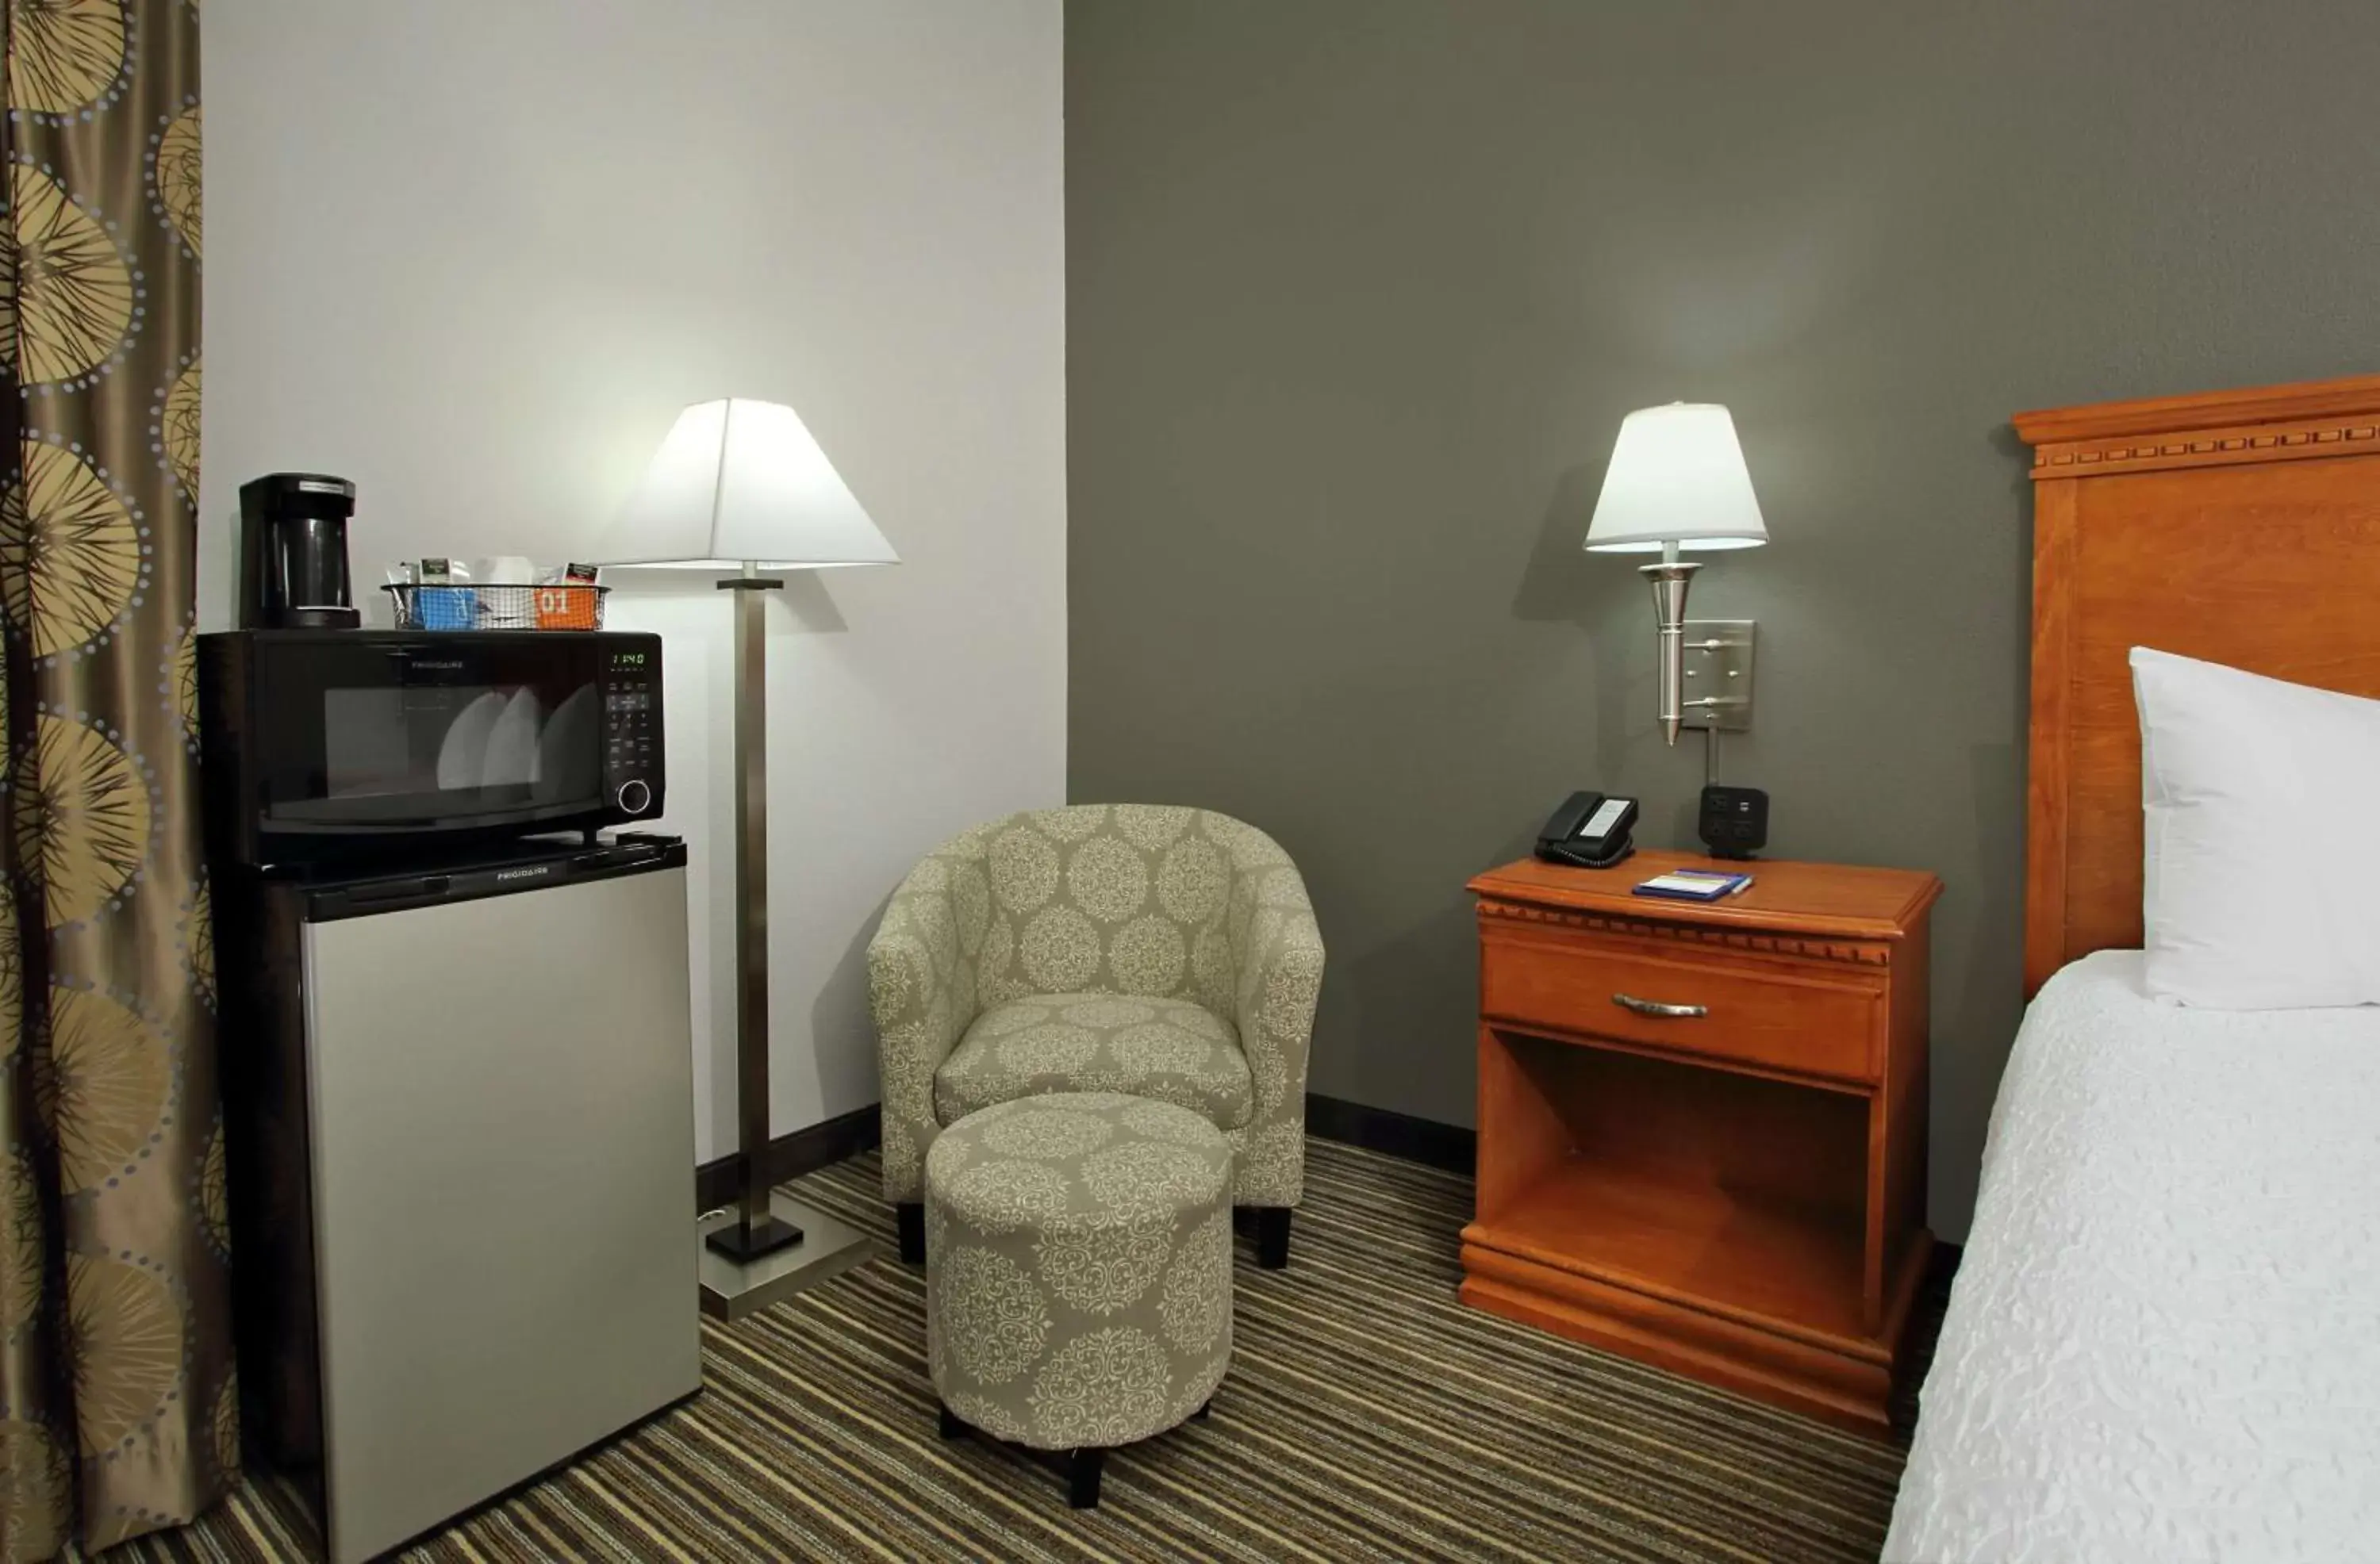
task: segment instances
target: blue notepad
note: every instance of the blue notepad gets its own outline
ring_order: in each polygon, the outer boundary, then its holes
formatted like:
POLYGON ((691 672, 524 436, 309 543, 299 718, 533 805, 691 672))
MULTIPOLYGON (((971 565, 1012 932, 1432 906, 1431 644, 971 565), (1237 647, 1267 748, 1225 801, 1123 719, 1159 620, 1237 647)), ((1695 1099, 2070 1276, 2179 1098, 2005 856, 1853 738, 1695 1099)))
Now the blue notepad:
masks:
POLYGON ((1712 903, 1739 893, 1752 885, 1755 877, 1748 873, 1730 873, 1694 869, 1681 869, 1663 874, 1633 886, 1632 893, 1644 897, 1712 903))

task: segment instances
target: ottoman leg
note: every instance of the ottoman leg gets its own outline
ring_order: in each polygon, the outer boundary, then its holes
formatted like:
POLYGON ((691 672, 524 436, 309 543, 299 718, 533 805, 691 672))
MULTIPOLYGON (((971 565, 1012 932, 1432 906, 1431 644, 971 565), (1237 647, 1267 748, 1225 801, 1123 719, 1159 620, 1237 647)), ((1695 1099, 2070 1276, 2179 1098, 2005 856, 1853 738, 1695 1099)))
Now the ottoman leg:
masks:
POLYGON ((1099 1504, 1105 1450, 1087 1448, 1072 1450, 1067 1464, 1071 1507, 1077 1509, 1094 1509, 1099 1504))
POLYGON ((900 1257, 903 1262, 913 1265, 922 1265, 926 1259, 924 1208, 922 1202, 906 1202, 895 1204, 900 1257))
POLYGON ((1256 1211, 1257 1259, 1260 1268, 1280 1269, 1287 1267, 1293 1207, 1257 1207, 1256 1211))
POLYGON ((965 1434, 967 1426, 946 1404, 939 1407, 939 1433, 941 1439, 950 1440, 960 1438, 965 1434))

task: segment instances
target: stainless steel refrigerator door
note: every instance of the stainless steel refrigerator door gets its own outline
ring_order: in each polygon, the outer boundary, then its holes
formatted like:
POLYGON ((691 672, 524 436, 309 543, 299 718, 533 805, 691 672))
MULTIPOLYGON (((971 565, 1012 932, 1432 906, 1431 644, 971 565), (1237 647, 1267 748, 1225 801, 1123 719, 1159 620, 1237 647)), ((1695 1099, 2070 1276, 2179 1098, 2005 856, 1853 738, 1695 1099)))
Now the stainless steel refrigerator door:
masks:
POLYGON ((306 926, 304 952, 329 1535, 334 1564, 366 1558, 487 1498, 699 1387, 686 872, 673 869, 306 926))

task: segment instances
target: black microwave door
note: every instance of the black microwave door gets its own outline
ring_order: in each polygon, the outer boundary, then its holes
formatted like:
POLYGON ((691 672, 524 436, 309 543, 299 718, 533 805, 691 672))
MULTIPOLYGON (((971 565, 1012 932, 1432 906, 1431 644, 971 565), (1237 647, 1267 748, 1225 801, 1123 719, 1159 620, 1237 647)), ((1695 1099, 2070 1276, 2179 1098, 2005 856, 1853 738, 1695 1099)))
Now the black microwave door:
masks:
POLYGON ((260 825, 266 832, 345 835, 529 826, 601 808, 604 719, 601 655, 595 646, 525 635, 520 645, 476 637, 468 643, 386 639, 344 643, 320 641, 260 661, 255 724, 273 730, 256 752, 273 758, 263 783, 260 825))

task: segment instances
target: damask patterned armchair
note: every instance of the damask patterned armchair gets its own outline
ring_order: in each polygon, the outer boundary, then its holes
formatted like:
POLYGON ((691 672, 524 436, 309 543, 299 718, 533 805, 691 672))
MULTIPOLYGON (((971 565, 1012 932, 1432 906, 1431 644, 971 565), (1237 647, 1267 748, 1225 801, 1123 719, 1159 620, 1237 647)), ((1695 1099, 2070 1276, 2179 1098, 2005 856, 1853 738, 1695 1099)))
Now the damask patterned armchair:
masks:
POLYGON ((1286 1265, 1291 1212, 1302 1195, 1305 1076, 1324 953, 1305 887, 1287 855, 1264 832, 1221 814, 1179 806, 1116 805, 1026 811, 973 828, 929 854, 894 892, 868 951, 872 1010, 880 1038, 884 1192, 899 1211, 903 1258, 922 1261, 924 1156, 941 1128, 991 1103, 1057 1091, 1113 1090, 1175 1103, 1203 1114, 1225 1133, 1235 1153, 1236 1205, 1257 1208, 1260 1264, 1286 1265))

